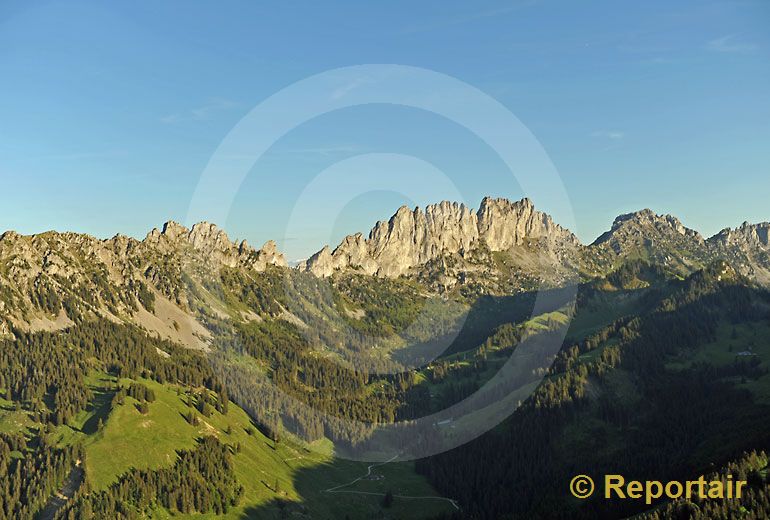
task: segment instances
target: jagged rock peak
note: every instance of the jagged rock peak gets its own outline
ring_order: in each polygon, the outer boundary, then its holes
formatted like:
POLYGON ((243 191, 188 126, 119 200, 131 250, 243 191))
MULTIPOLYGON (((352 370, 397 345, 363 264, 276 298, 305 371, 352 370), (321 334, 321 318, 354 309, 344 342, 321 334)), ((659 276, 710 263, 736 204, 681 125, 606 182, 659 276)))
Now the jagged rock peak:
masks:
POLYGON ((10 230, 3 232, 0 236, 0 241, 12 241, 17 239, 21 237, 21 235, 16 232, 12 230, 10 230))
POLYGON ((493 206, 502 206, 508 208, 517 208, 526 209, 524 208, 534 209, 534 205, 528 197, 523 198, 517 201, 512 201, 506 198, 486 196, 482 199, 480 206, 479 212, 483 212, 487 208, 493 206))
POLYGON ((704 241, 703 237, 698 232, 683 225, 679 219, 669 214, 657 214, 650 209, 646 208, 635 212, 619 215, 613 222, 611 229, 600 236, 593 244, 600 244, 609 240, 624 232, 639 233, 641 228, 648 228, 652 227, 660 233, 666 234, 672 231, 681 236, 695 239, 700 242, 704 241))
POLYGON ((193 246, 199 249, 203 249, 207 247, 216 247, 220 248, 233 246, 226 232, 215 225, 207 222, 201 222, 194 224, 188 235, 188 239, 193 246))
POLYGON ((169 221, 163 224, 162 230, 162 234, 172 239, 188 234, 189 230, 185 227, 178 223, 174 221, 169 221))
POLYGON ((189 229, 182 225, 174 221, 168 221, 162 227, 161 231, 154 229, 148 234, 145 240, 147 242, 158 242, 163 236, 168 242, 186 241, 190 243, 198 249, 205 248, 209 246, 228 247, 233 245, 225 231, 213 224, 204 221, 195 224, 189 229))
POLYGON ((770 246, 770 222, 765 222, 754 224, 744 222, 741 226, 734 229, 726 228, 721 231, 709 239, 710 242, 717 243, 721 245, 734 245, 752 247, 758 246, 766 248, 770 246))
POLYGON ((259 271, 264 270, 269 265, 288 266, 283 254, 279 252, 274 241, 270 240, 259 250, 255 250, 244 240, 239 243, 232 242, 225 231, 214 224, 205 221, 194 224, 189 230, 184 226, 173 221, 169 221, 163 225, 162 230, 154 229, 145 238, 144 244, 167 252, 179 249, 187 244, 207 257, 210 261, 230 267, 241 265, 247 266, 259 271))
POLYGON ((369 274, 390 277, 398 276, 445 254, 462 254, 483 244, 493 251, 500 251, 524 244, 528 240, 544 241, 547 247, 565 244, 578 245, 577 237, 555 224, 549 216, 536 210, 529 199, 512 202, 506 199, 486 197, 482 200, 479 210, 475 211, 461 203, 445 201, 422 208, 400 207, 387 222, 381 221, 374 226, 365 240, 360 233, 346 237, 332 252, 327 246, 298 267, 320 276, 328 276, 337 269, 354 268, 369 274))
POLYGON ((506 250, 514 246, 522 245, 527 240, 544 240, 552 244, 559 243, 578 244, 578 240, 572 233, 555 223, 549 215, 536 210, 530 199, 526 198, 516 201, 500 198, 485 197, 482 201, 478 213, 478 227, 480 236, 493 251, 499 251, 506 250))
POLYGON ((265 269, 267 265, 274 265, 287 268, 288 264, 284 255, 278 250, 277 245, 273 240, 269 240, 256 252, 244 241, 240 244, 239 249, 242 255, 249 253, 249 257, 255 257, 254 261, 250 262, 253 268, 257 270, 261 270, 265 269))

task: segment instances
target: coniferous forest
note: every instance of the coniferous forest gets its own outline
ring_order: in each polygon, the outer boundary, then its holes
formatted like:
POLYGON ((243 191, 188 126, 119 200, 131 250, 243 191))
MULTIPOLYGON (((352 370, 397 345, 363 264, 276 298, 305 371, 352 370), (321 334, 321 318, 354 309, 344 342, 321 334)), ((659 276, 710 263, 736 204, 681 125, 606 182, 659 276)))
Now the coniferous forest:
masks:
MULTIPOLYGON (((537 389, 503 424, 469 443, 416 462, 416 470, 443 495, 456 501, 459 509, 436 514, 461 518, 575 518, 618 517, 644 513, 648 518, 710 518, 746 510, 759 519, 767 512, 768 407, 761 394, 769 368, 761 355, 739 355, 742 348, 761 353, 770 325, 770 293, 736 277, 722 280, 727 264, 717 264, 679 280, 652 266, 639 262, 626 264, 602 280, 580 285, 575 320, 596 309, 606 310, 607 284, 620 289, 644 277, 649 283, 635 299, 635 314, 604 318, 604 325, 570 330, 537 389), (653 509, 640 502, 596 498, 578 502, 565 493, 564 484, 574 474, 621 473, 639 479, 682 479, 708 473, 746 475, 750 490, 740 502, 678 500, 653 509), (726 363, 713 363, 698 353, 717 344, 726 363)), ((364 425, 405 420, 457 403, 480 388, 495 366, 532 338, 555 333, 564 325, 559 313, 564 300, 556 296, 544 318, 509 322, 491 318, 500 304, 516 315, 520 301, 479 300, 490 312, 475 311, 446 354, 416 374, 412 370, 379 376, 316 355, 319 337, 303 333, 298 324, 274 318, 228 326, 221 321, 212 351, 202 353, 150 335, 136 326, 104 320, 84 320, 62 331, 29 333, 15 328, 0 349, 0 384, 8 411, 30 418, 26 432, 2 433, 0 452, 4 518, 144 518, 164 511, 174 516, 201 513, 224 515, 240 505, 245 491, 232 463, 243 444, 232 440, 233 426, 196 438, 194 446, 175 450, 174 459, 153 468, 129 468, 108 484, 91 482, 88 450, 77 442, 63 442, 62 429, 69 429, 104 396, 106 412, 92 428, 94 436, 104 435, 113 414, 135 402, 136 413, 148 417, 158 400, 157 388, 170 388, 185 407, 179 414, 190 427, 201 428, 236 405, 247 412, 255 425, 244 430, 252 437, 257 431, 274 446, 330 439, 353 447, 374 431, 364 425), (94 372, 109 375, 106 389, 90 384, 94 372), (68 485, 74 489, 67 500, 58 505, 51 499, 68 485), (347 420, 360 421, 358 429, 351 429, 347 420)), ((382 303, 365 295, 384 295, 347 277, 339 286, 338 306, 362 299, 387 314, 382 303)), ((270 291, 270 277, 243 293, 252 302, 251 291, 270 291)), ((274 494, 281 494, 278 480, 264 485, 274 494)), ((404 298, 410 289, 396 286, 388 289, 404 298)), ((406 317, 395 315, 384 323, 390 328, 406 317)), ((279 502, 281 511, 291 511, 290 502, 279 502)))

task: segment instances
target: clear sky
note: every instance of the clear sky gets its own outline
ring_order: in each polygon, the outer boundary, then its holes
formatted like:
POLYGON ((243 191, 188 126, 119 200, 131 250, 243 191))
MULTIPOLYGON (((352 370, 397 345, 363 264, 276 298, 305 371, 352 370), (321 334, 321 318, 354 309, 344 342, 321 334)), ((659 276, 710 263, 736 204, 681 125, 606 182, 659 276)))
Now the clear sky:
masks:
MULTIPOLYGON (((351 65, 386 63, 421 67, 450 75, 493 96, 524 123, 545 149, 568 190, 579 238, 589 242, 607 228, 617 214, 647 207, 675 215, 707 236, 727 226, 770 219, 770 1, 575 1, 502 2, 56 2, 4 1, 0 10, 0 228, 30 233, 51 229, 80 231, 106 238, 119 232, 140 237, 169 219, 185 221, 193 192, 207 163, 226 135, 250 110, 276 92, 313 74, 351 65)), ((348 233, 368 230, 375 220, 387 218, 402 202, 422 204, 443 198, 446 191, 430 180, 435 168, 473 208, 485 194, 518 198, 524 194, 497 155, 467 129, 425 111, 389 105, 368 105, 334 111, 296 127, 275 143, 251 170, 222 226, 232 235, 258 245, 272 237, 295 260, 348 233), (296 200, 319 173, 338 164, 337 176, 372 188, 349 200, 330 222, 317 222, 312 208, 324 206, 324 189, 316 190, 298 210, 296 200), (411 185, 384 191, 365 179, 389 175, 411 185), (368 153, 396 154, 402 159, 358 162, 346 160, 368 153)), ((542 207, 557 217, 566 209, 542 207)))

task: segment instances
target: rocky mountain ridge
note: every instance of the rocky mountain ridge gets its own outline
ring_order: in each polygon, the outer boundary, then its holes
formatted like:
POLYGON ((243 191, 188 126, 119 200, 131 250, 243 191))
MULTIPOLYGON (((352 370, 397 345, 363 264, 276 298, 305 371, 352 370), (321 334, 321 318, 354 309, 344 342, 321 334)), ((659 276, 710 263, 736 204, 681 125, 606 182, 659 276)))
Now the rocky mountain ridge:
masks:
POLYGON ((333 251, 327 246, 300 265, 299 269, 324 277, 333 274, 336 270, 355 269, 371 276, 398 277, 448 254, 458 254, 462 256, 474 249, 485 247, 493 253, 536 242, 544 250, 556 253, 560 250, 579 246, 579 241, 575 235, 555 223, 549 215, 536 210, 529 199, 512 202, 506 199, 485 197, 481 202, 479 209, 475 211, 462 204, 447 201, 412 210, 403 205, 387 222, 381 220, 372 229, 366 239, 360 233, 348 236, 333 251))
MULTIPOLYGON (((568 265, 583 277, 600 276, 627 259, 643 259, 665 266, 672 274, 685 275, 704 266, 711 261, 722 258, 734 263, 742 273, 763 283, 770 283, 770 266, 768 238, 769 223, 745 224, 734 230, 727 229, 707 239, 672 215, 659 215, 648 209, 617 216, 610 229, 588 245, 582 245, 573 233, 555 223, 549 215, 537 210, 528 198, 513 202, 506 199, 485 197, 476 212, 462 204, 446 202, 413 209, 403 206, 386 222, 378 222, 365 239, 361 233, 348 236, 333 250, 327 246, 297 267, 321 277, 328 277, 337 272, 349 270, 382 277, 415 276, 424 278, 426 266, 439 266, 439 270, 452 272, 450 278, 463 278, 473 274, 487 278, 495 278, 494 253, 505 253, 513 258, 506 265, 525 278, 536 277, 552 268, 568 265)), ((564 279, 555 275, 554 282, 564 279)))
MULTIPOLYGON (((409 277, 423 284, 427 290, 447 291, 457 287, 475 287, 475 292, 507 293, 526 290, 545 280, 556 286, 577 272, 583 280, 608 273, 626 260, 645 259, 677 275, 687 274, 721 258, 731 263, 740 274, 770 286, 770 223, 748 224, 725 230, 707 239, 669 215, 658 215, 648 209, 617 217, 611 228, 590 245, 582 245, 572 232, 555 223, 549 215, 537 210, 528 198, 517 201, 486 197, 477 210, 446 201, 423 208, 401 208, 387 221, 377 222, 366 239, 361 233, 346 237, 334 250, 326 247, 296 268, 323 278, 342 272, 388 278, 409 277)), ((0 334, 7 334, 12 326, 30 330, 53 330, 67 326, 80 317, 92 315, 133 322, 159 334, 188 344, 205 345, 206 328, 195 318, 195 308, 207 307, 214 313, 226 314, 215 308, 219 297, 209 291, 206 281, 217 278, 223 269, 232 269, 251 279, 269 268, 290 269, 272 240, 257 250, 244 241, 234 242, 218 226, 203 221, 189 228, 170 221, 160 229, 153 229, 142 241, 121 235, 104 240, 82 234, 50 232, 27 236, 10 231, 0 235, 0 334)))
POLYGON ((161 230, 153 229, 147 236, 142 243, 148 246, 153 246, 159 250, 167 252, 179 251, 180 247, 189 245, 198 253, 202 254, 215 265, 227 266, 233 268, 240 266, 251 268, 259 272, 264 270, 268 265, 276 265, 284 267, 288 265, 283 254, 278 251, 276 244, 273 240, 268 240, 258 251, 252 247, 244 240, 237 243, 231 242, 226 232, 215 225, 207 222, 196 223, 189 229, 173 221, 166 222, 161 230))
POLYGON ((743 275, 765 285, 770 284, 770 265, 768 235, 769 223, 750 224, 746 222, 736 229, 725 229, 710 238, 704 238, 700 233, 683 225, 675 216, 656 214, 648 209, 617 217, 609 231, 603 234, 587 248, 587 257, 598 256, 613 263, 628 258, 640 258, 666 267, 673 272, 684 276, 716 260, 726 260, 743 275))
POLYGON ((245 242, 231 242, 227 234, 216 226, 205 222, 197 224, 190 229, 172 221, 166 223, 161 230, 154 229, 141 241, 120 234, 104 241, 85 234, 50 232, 27 236, 10 231, 0 235, 0 334, 7 334, 12 326, 28 330, 55 330, 69 325, 81 317, 98 316, 118 321, 127 320, 163 336, 188 344, 203 347, 206 330, 192 315, 187 294, 190 275, 211 276, 226 267, 261 272, 271 265, 286 267, 286 260, 271 240, 260 249, 254 249, 245 242))
POLYGON ((722 253, 725 259, 738 267, 741 273, 765 285, 770 286, 770 223, 766 222, 755 224, 744 222, 740 227, 733 229, 726 228, 707 240, 709 245, 722 253))

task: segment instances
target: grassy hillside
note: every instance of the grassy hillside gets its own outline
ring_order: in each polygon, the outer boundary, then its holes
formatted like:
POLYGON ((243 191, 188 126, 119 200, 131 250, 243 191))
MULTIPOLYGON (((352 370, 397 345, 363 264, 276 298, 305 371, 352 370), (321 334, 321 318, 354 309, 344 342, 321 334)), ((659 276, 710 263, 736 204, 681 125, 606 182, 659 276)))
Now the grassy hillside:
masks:
MULTIPOLYGON (((85 449, 85 471, 93 490, 105 489, 131 468, 152 469, 172 466, 177 457, 177 450, 192 449, 203 436, 214 435, 223 443, 235 447, 233 458, 236 477, 245 490, 239 505, 224 516, 193 514, 187 515, 155 509, 151 518, 280 518, 287 514, 300 518, 370 518, 381 515, 385 518, 422 518, 454 510, 454 506, 447 500, 440 498, 398 498, 403 497, 439 497, 438 493, 417 474, 411 463, 391 463, 377 468, 367 477, 368 464, 334 459, 330 444, 321 441, 311 446, 286 437, 275 443, 261 433, 242 409, 231 403, 225 415, 214 410, 210 417, 201 416, 198 426, 192 426, 185 418, 193 392, 174 385, 164 385, 148 380, 136 380, 154 392, 155 400, 149 403, 146 415, 139 411, 139 401, 128 396, 122 405, 110 405, 119 383, 124 389, 134 381, 127 379, 118 379, 102 372, 89 374, 88 385, 94 396, 87 410, 53 431, 52 438, 61 445, 80 443, 85 449), (389 491, 396 496, 389 508, 382 508, 382 496, 389 491)), ((9 402, 1 402, 0 431, 26 431, 32 433, 38 428, 25 411, 15 411, 9 402)))

